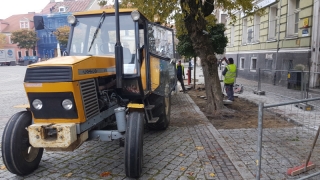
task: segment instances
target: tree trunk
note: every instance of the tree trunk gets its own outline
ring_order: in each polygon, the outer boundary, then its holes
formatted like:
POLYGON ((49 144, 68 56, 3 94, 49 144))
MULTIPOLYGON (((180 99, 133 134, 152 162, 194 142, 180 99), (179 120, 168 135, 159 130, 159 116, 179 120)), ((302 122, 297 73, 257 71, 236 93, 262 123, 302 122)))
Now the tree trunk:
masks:
POLYGON ((211 114, 215 114, 220 112, 220 110, 224 108, 220 80, 219 81, 218 71, 217 60, 213 51, 212 43, 209 36, 203 33, 203 30, 206 30, 206 21, 202 12, 201 11, 202 6, 201 1, 187 0, 181 0, 180 2, 183 11, 185 15, 185 26, 192 41, 194 49, 201 60, 205 82, 205 86, 207 99, 207 107, 206 112, 211 114))

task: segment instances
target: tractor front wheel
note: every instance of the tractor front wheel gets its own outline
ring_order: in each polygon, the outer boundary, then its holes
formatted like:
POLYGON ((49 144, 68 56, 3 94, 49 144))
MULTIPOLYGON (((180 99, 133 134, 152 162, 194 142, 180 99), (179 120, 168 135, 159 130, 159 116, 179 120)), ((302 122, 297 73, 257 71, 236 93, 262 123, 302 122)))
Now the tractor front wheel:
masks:
POLYGON ((29 142, 29 138, 28 134, 27 127, 32 124, 32 116, 30 111, 23 111, 15 114, 10 118, 6 125, 3 133, 1 146, 2 148, 2 157, 4 164, 9 171, 20 176, 28 175, 37 169, 42 157, 43 153, 43 148, 33 148, 29 142))
POLYGON ((127 123, 126 133, 125 140, 125 168, 126 176, 132 178, 138 178, 140 177, 142 172, 143 152, 143 144, 144 122, 144 114, 140 112, 133 112, 128 115, 130 116, 129 117, 127 123))

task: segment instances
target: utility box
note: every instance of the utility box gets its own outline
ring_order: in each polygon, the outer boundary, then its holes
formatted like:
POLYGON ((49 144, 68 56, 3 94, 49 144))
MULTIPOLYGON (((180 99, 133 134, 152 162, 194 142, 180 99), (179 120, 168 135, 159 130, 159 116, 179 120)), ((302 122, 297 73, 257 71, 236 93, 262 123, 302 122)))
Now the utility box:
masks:
POLYGON ((289 89, 299 89, 301 88, 302 72, 288 72, 288 80, 287 78, 288 82, 287 87, 289 89))

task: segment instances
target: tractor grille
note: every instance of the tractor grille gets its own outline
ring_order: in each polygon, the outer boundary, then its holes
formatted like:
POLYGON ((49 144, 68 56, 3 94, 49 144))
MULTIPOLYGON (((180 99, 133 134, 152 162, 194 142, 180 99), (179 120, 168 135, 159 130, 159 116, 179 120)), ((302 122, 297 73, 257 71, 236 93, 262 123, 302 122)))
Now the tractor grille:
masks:
POLYGON ((98 101, 97 92, 96 88, 95 81, 94 79, 90 79, 86 80, 80 81, 80 89, 82 96, 83 103, 86 119, 89 119, 99 114, 100 113, 98 101))
POLYGON ((42 67, 28 68, 26 71, 24 82, 38 83, 53 82, 68 82, 72 81, 72 68, 70 67, 62 67, 49 66, 45 67, 42 67))

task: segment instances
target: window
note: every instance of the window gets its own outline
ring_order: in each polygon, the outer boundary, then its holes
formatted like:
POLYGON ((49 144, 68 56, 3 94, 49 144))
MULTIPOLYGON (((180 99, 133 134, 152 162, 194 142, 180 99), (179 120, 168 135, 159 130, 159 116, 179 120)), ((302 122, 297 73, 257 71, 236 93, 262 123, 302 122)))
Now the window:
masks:
POLYGON ((58 19, 58 27, 64 26, 65 24, 63 19, 58 19))
POLYGON ((244 68, 245 58, 240 58, 240 69, 243 70, 244 68))
POLYGON ((46 35, 43 35, 42 39, 44 44, 46 43, 46 35))
POLYGON ((64 6, 60 6, 59 8, 59 12, 66 12, 66 8, 64 6))
POLYGON ((259 15, 255 15, 254 18, 254 42, 261 42, 259 41, 260 37, 260 17, 259 15))
POLYGON ((243 25, 242 34, 243 32, 242 37, 242 44, 246 44, 247 42, 247 19, 243 19, 243 25))
POLYGON ((298 10, 300 6, 300 0, 296 0, 296 5, 295 20, 295 24, 294 33, 297 34, 298 33, 299 23, 299 11, 298 10))
POLYGON ((268 39, 277 39, 276 36, 277 36, 277 32, 278 18, 278 12, 277 5, 273 6, 271 6, 269 12, 269 24, 268 39))
POLYGON ((283 64, 282 65, 284 70, 292 70, 294 68, 293 65, 293 60, 289 60, 285 59, 284 61, 283 59, 283 64))
POLYGON ((25 51, 26 56, 29 56, 29 51, 25 51))
POLYGON ((227 23, 227 19, 228 15, 226 14, 220 14, 220 23, 222 23, 226 25, 227 23))
POLYGON ((22 56, 21 51, 18 52, 18 57, 21 58, 22 56))
POLYGON ((37 56, 37 54, 36 50, 33 50, 33 56, 37 56))
POLYGON ((253 32, 253 27, 251 27, 247 29, 247 43, 253 43, 253 36, 254 30, 253 32))
POLYGON ((29 22, 25 20, 21 21, 20 22, 20 28, 23 29, 28 29, 29 27, 29 22))
POLYGON ((234 43, 234 38, 235 34, 234 30, 235 32, 235 27, 232 25, 230 29, 230 46, 233 47, 234 43))
POLYGON ((54 23, 52 19, 49 19, 48 22, 48 26, 51 30, 52 27, 53 29, 54 23))
POLYGON ((257 59, 255 58, 251 58, 250 72, 251 71, 256 71, 257 67, 257 59))
POLYGON ((9 44, 13 44, 11 38, 10 34, 9 36, 8 34, 8 42, 9 44))
POLYGON ((300 0, 289 0, 288 3, 288 9, 287 32, 287 37, 293 36, 297 36, 299 28, 299 16, 300 8, 299 10, 300 4, 300 0))

